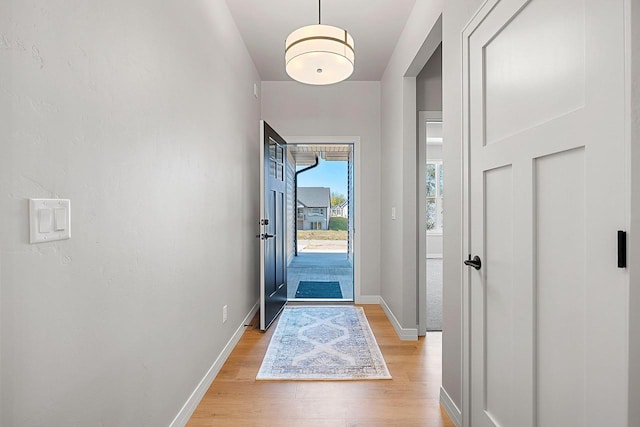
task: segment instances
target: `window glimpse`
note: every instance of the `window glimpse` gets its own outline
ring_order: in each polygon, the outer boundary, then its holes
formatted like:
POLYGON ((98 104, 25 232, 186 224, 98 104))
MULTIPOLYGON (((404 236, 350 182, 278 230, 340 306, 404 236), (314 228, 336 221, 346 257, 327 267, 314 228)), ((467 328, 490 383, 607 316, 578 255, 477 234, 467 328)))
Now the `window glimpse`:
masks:
POLYGON ((284 150, 282 146, 278 145, 276 141, 270 138, 269 141, 269 159, 270 169, 269 174, 273 177, 280 181, 284 181, 285 178, 284 173, 284 150))
POLYGON ((442 233, 443 215, 443 196, 444 192, 443 181, 443 166, 442 161, 428 160, 426 166, 426 230, 431 233, 442 233))

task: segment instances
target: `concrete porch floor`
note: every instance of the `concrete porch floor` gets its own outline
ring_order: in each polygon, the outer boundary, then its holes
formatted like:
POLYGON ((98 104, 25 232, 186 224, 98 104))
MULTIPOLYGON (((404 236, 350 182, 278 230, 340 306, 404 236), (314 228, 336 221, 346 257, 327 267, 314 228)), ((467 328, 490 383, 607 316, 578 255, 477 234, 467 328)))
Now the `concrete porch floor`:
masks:
MULTIPOLYGON (((343 298, 332 301, 352 301, 354 297, 353 292, 353 267, 347 256, 346 252, 335 252, 331 253, 323 252, 299 252, 298 256, 294 257, 287 269, 287 278, 288 300, 301 300, 294 298, 300 281, 339 281, 343 298)), ((320 298, 314 298, 308 300, 319 301, 324 301, 320 298)))

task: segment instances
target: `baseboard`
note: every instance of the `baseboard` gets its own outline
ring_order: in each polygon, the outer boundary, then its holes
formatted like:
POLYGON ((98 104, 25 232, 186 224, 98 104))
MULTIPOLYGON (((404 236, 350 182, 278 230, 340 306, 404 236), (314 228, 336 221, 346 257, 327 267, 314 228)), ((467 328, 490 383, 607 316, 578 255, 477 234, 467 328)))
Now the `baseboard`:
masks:
POLYGON ((418 332, 417 328, 403 328, 400 323, 382 297, 380 297, 380 304, 387 317, 393 326, 400 339, 403 340, 414 341, 418 339, 418 332))
POLYGON ((380 296, 376 295, 362 295, 358 297, 357 296, 355 303, 360 304, 374 304, 379 305, 381 300, 380 296))
POLYGON ((245 325, 249 324, 257 312, 259 307, 259 302, 256 302, 241 324, 216 359, 206 374, 181 409, 170 425, 170 427, 182 427, 186 425, 198 405, 232 351, 241 338, 246 328, 245 325))
POLYGON ((440 402, 451 419, 457 427, 462 427, 462 416, 461 412, 450 397, 446 391, 442 386, 440 389, 440 402))

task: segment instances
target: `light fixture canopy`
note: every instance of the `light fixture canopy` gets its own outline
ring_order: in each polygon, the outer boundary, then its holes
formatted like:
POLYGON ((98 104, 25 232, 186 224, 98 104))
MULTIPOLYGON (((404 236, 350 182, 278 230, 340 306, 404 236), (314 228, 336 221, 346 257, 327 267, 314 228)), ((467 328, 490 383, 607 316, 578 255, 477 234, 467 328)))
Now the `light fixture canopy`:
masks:
POLYGON ((319 23, 319 24, 302 27, 294 31, 287 37, 285 45, 285 54, 286 72, 291 78, 302 83, 314 85, 324 85, 337 83, 346 79, 353 73, 355 60, 354 42, 351 36, 347 31, 340 28, 319 23))

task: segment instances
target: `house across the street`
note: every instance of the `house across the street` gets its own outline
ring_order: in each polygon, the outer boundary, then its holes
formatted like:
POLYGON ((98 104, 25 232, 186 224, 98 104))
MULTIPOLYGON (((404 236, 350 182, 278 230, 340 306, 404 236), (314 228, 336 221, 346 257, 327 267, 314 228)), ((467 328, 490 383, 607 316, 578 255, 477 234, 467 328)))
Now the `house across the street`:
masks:
POLYGON ((330 188, 322 187, 298 187, 297 194, 297 214, 298 230, 327 230, 329 225, 330 201, 330 188))
POLYGON ((347 218, 348 216, 348 201, 346 200, 335 206, 331 207, 331 212, 330 216, 333 217, 340 217, 347 218))

